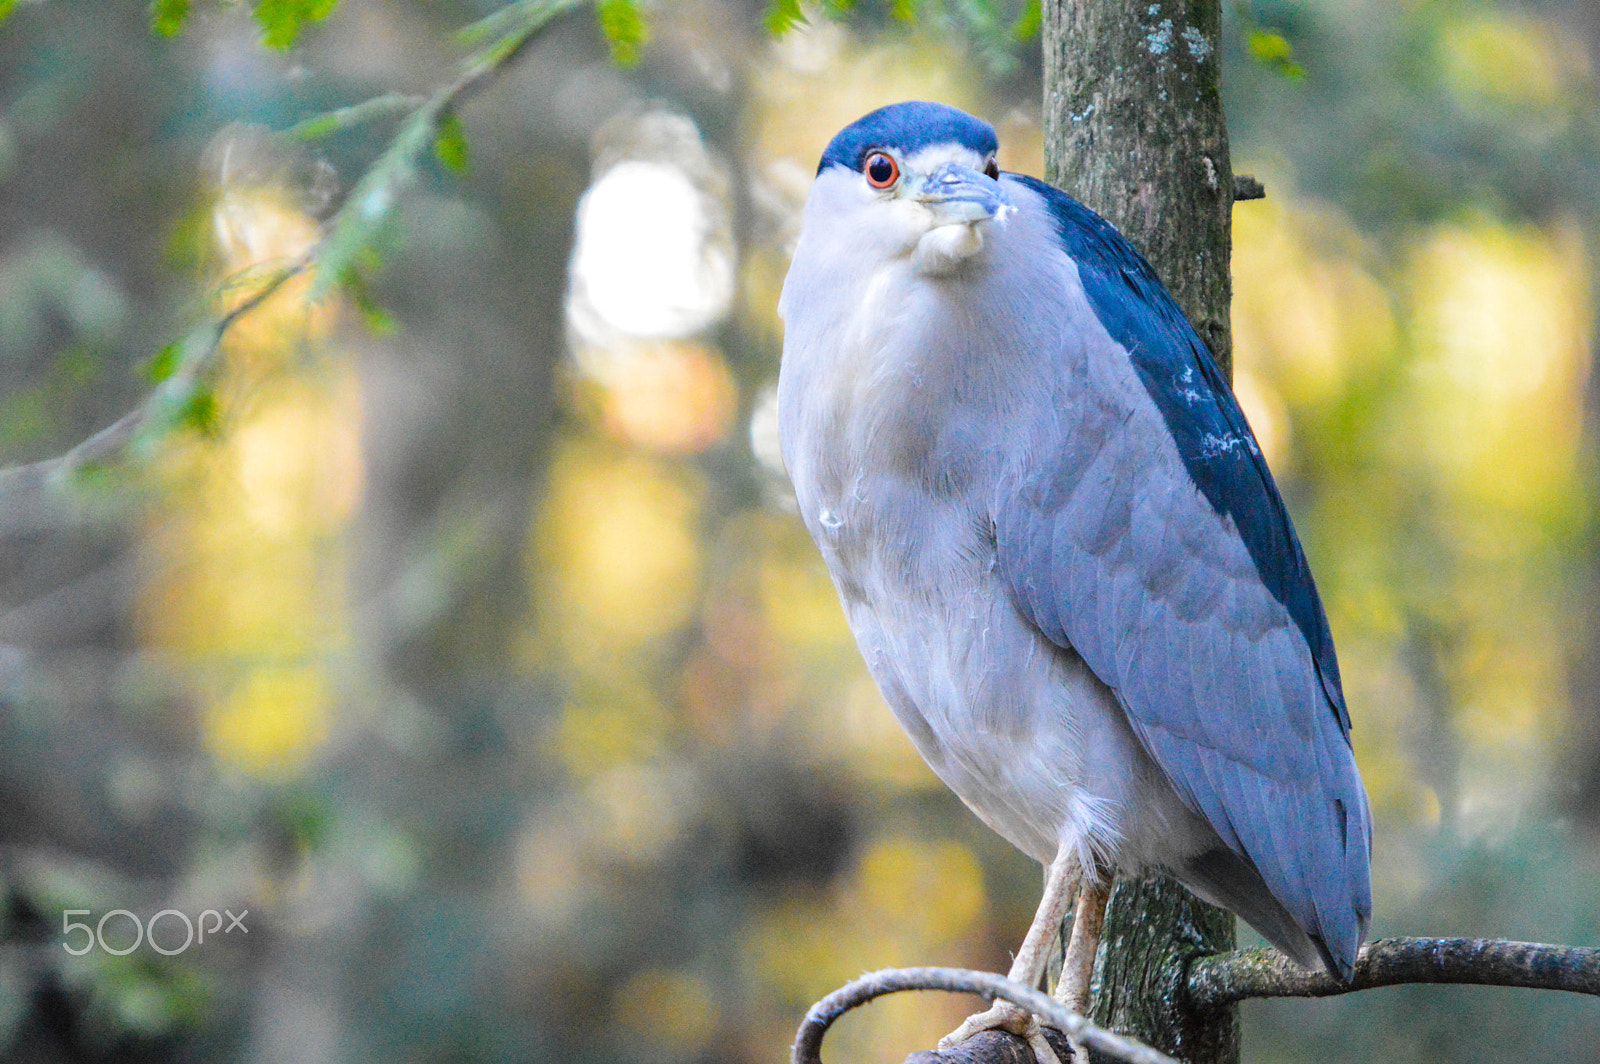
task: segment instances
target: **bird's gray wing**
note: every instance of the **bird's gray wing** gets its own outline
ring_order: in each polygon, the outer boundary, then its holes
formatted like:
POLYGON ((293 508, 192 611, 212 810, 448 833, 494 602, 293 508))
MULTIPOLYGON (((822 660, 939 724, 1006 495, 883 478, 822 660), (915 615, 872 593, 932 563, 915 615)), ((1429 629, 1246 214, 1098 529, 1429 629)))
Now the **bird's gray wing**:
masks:
POLYGON ((993 507, 998 562, 1020 609, 1053 642, 1073 649, 1116 694, 1140 738, 1186 804, 1206 817, 1231 852, 1245 859, 1334 970, 1348 974, 1370 913, 1368 809, 1348 741, 1349 728, 1331 636, 1303 552, 1249 426, 1203 344, 1143 259, 1103 219, 1037 182, 1105 335, 1085 341, 1090 357, 1062 361, 1082 378, 1064 383, 1061 409, 1020 438, 993 507))

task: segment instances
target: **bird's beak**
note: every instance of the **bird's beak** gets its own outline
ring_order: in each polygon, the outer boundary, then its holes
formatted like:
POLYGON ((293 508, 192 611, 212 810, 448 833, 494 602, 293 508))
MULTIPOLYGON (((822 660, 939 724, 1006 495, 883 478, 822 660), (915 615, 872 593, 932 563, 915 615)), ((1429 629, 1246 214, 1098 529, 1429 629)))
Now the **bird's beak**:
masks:
POLYGON ((927 207, 934 216, 934 226, 962 223, 970 224, 1002 218, 1014 208, 1008 196, 996 180, 982 173, 955 163, 945 163, 923 177, 912 190, 912 198, 927 207))

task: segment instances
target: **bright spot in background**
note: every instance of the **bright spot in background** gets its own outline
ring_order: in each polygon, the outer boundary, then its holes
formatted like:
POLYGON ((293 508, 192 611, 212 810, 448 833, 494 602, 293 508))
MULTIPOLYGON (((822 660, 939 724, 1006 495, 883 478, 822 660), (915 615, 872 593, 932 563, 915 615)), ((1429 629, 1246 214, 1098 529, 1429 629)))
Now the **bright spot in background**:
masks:
POLYGON ((788 484, 782 454, 778 412, 777 389, 774 384, 764 389, 756 399, 751 415, 749 429, 752 452, 761 466, 770 476, 780 479, 783 484, 788 484))
POLYGON ((665 455, 700 452, 725 438, 738 412, 738 386, 722 352, 705 332, 729 312, 734 293, 736 256, 727 207, 727 177, 690 118, 654 110, 644 115, 622 113, 607 123, 594 145, 597 178, 579 202, 566 308, 580 407, 593 411, 606 435, 665 455))
POLYGON ((573 292, 570 311, 573 326, 585 341, 601 344, 607 329, 637 337, 670 338, 686 336, 712 323, 727 310, 733 291, 733 257, 713 242, 713 222, 705 197, 681 168, 665 162, 630 160, 613 165, 585 194, 579 206, 572 268, 573 292))

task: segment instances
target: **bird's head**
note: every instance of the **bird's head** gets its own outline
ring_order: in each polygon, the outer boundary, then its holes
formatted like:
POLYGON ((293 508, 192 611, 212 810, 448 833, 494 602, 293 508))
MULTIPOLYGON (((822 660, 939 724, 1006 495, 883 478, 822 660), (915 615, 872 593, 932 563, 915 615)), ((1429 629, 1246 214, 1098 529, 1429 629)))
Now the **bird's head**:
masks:
POLYGON ((854 255, 884 259, 908 258, 919 272, 936 275, 951 272, 983 249, 986 230, 1015 209, 1001 184, 995 159, 998 143, 993 126, 952 107, 927 102, 907 102, 880 108, 851 124, 834 137, 823 154, 807 207, 805 237, 849 242, 854 255))

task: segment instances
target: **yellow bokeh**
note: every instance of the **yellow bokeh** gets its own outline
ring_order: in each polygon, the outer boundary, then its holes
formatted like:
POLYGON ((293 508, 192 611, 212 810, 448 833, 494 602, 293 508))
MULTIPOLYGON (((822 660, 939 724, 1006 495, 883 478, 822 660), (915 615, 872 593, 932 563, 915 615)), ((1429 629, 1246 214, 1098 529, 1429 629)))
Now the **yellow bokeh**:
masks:
POLYGON ((1352 377, 1370 369, 1396 342, 1396 323, 1383 287, 1364 265, 1369 252, 1358 242, 1349 226, 1330 212, 1295 198, 1287 178, 1268 178, 1274 194, 1266 200, 1237 205, 1234 212, 1234 301, 1232 311, 1237 372, 1250 375, 1260 388, 1281 389, 1289 405, 1329 402, 1348 386, 1352 377))
MULTIPOLYGON (((352 642, 346 582, 349 548, 344 536, 361 501, 365 474, 361 453, 362 396, 356 373, 328 357, 326 341, 339 302, 308 303, 304 277, 283 287, 227 331, 212 382, 217 404, 216 430, 206 437, 177 429, 161 442, 166 452, 151 472, 159 478, 160 504, 152 508, 145 545, 147 564, 138 604, 140 630, 147 645, 196 667, 201 744, 224 766, 254 774, 278 777, 300 771, 328 739, 336 717, 330 662, 352 642)), ((213 215, 223 269, 233 280, 223 299, 232 304, 254 295, 261 278, 251 268, 274 267, 305 251, 319 234, 315 221, 293 206, 290 193, 267 185, 222 191, 213 215)))
POLYGON ((1556 109, 1563 103, 1569 79, 1581 75, 1587 65, 1582 46, 1575 41, 1564 41, 1551 32, 1551 26, 1512 12, 1480 11, 1446 24, 1438 42, 1437 57, 1442 78, 1452 95, 1469 106, 1480 102, 1514 108, 1524 123, 1532 115, 1556 109))
POLYGON ((1441 227, 1417 248, 1412 265, 1418 347, 1423 438, 1439 472, 1451 476, 1458 490, 1477 499, 1543 511, 1558 501, 1551 493, 1572 478, 1581 421, 1581 379, 1587 371, 1588 288, 1583 247, 1575 233, 1509 226, 1486 219, 1441 227))
POLYGON ((702 344, 679 341, 619 342, 613 349, 580 351, 576 362, 596 384, 601 424, 613 437, 665 453, 696 453, 724 439, 730 431, 738 402, 738 388, 724 358, 714 349, 702 344))
POLYGON ((627 1039, 652 1043, 675 1058, 692 1057, 705 1049, 715 1031, 720 1014, 718 1003, 708 983, 697 975, 680 969, 648 968, 633 974, 618 989, 615 1000, 615 1019, 627 1039))
POLYGON ((697 479, 683 468, 635 455, 619 454, 601 445, 568 441, 556 446, 527 563, 551 637, 570 658, 611 668, 619 648, 643 648, 689 622, 698 601, 703 561, 698 526, 703 490, 697 479))
POLYGON ((871 847, 862 858, 858 873, 858 888, 861 900, 870 913, 910 932, 934 940, 959 937, 971 929, 981 913, 985 898, 981 867, 968 849, 947 839, 924 845, 907 840, 890 839, 871 847))
POLYGON ((588 778, 619 765, 646 760, 660 753, 665 745, 670 709, 636 676, 623 675, 608 684, 590 676, 574 677, 574 690, 564 704, 556 722, 553 751, 563 768, 577 778, 588 778))
POLYGON ((270 775, 294 769, 328 738, 333 701, 327 680, 319 670, 309 667, 268 667, 250 671, 238 686, 207 707, 203 720, 205 745, 221 763, 255 774, 270 775))
POLYGON ((909 99, 937 100, 976 110, 978 78, 961 74, 968 69, 925 41, 901 39, 863 46, 840 27, 821 18, 786 33, 770 46, 771 61, 764 64, 762 77, 753 87, 761 98, 757 111, 762 119, 754 137, 753 155, 764 160, 794 158, 809 176, 828 141, 844 126, 879 106, 909 99))
MULTIPOLYGON (((883 837, 867 846, 851 874, 835 885, 831 898, 805 894, 779 899, 758 915, 744 942, 749 979, 799 1008, 867 970, 915 964, 982 965, 975 955, 988 903, 981 867, 970 851, 954 841, 883 837)), ((895 1008, 879 1007, 855 1013, 837 1029, 835 1054, 844 1059, 898 1059, 908 1046, 931 1045, 971 1009, 959 998, 901 1000, 895 1008)))
POLYGON ((851 638, 838 597, 821 559, 812 549, 799 518, 786 516, 782 523, 770 522, 770 548, 760 560, 760 593, 763 612, 779 636, 792 645, 811 647, 845 645, 851 638))
POLYGON ((320 375, 316 379, 288 381, 268 392, 269 401, 239 426, 229 448, 236 462, 236 478, 250 522, 264 535, 287 537, 333 533, 350 521, 360 501, 363 473, 360 452, 360 397, 353 377, 320 375))
POLYGON ((143 628, 150 642, 188 657, 301 655, 346 645, 344 568, 348 548, 340 537, 359 503, 363 474, 359 447, 360 399, 353 374, 327 374, 312 380, 288 379, 265 389, 249 410, 225 426, 221 440, 175 441, 164 469, 172 505, 159 514, 148 539, 156 568, 142 595, 143 628))
POLYGON ((1315 483, 1314 508, 1296 510, 1340 648, 1364 777, 1379 818, 1482 831, 1536 797, 1557 756, 1570 696, 1567 676, 1577 630, 1574 584, 1557 563, 1581 533, 1585 497, 1580 457, 1592 306, 1587 250, 1574 224, 1518 225, 1483 215, 1459 216, 1418 232, 1384 259, 1334 208, 1301 200, 1288 179, 1276 178, 1273 199, 1235 211, 1235 323, 1242 401, 1266 430, 1262 439, 1294 510, 1298 477, 1315 483), (1483 766, 1510 760, 1518 772, 1486 771, 1483 766), (1316 455, 1323 468, 1303 468, 1301 453, 1316 455))
MULTIPOLYGON (((222 302, 231 309, 256 295, 262 278, 306 253, 322 236, 318 223, 295 204, 295 197, 288 189, 269 184, 229 186, 220 192, 211 212, 223 276, 229 282, 222 291, 222 302)), ((311 271, 306 271, 288 280, 271 298, 233 322, 225 346, 229 372, 220 382, 219 393, 247 394, 263 379, 304 359, 305 343, 325 340, 339 314, 339 301, 326 299, 314 304, 308 297, 314 279, 311 271)))

